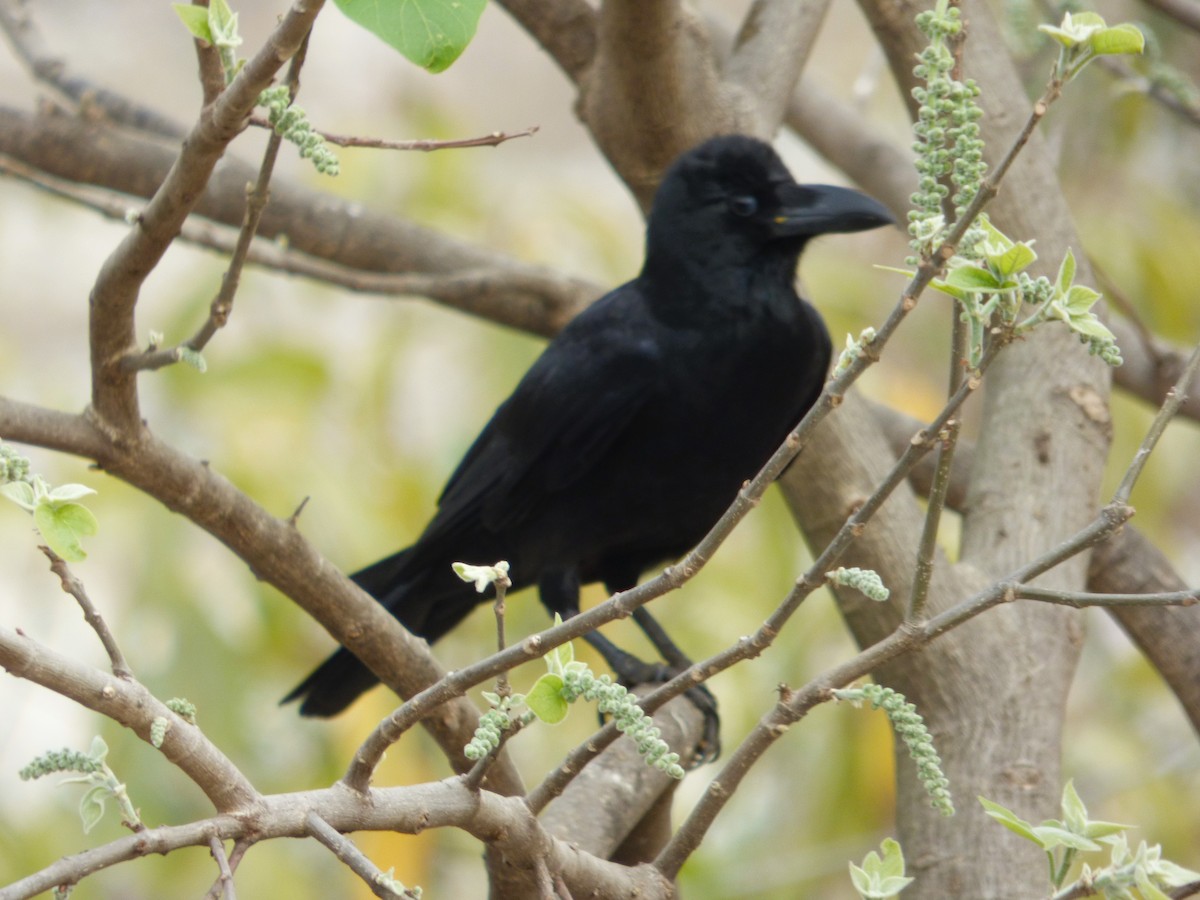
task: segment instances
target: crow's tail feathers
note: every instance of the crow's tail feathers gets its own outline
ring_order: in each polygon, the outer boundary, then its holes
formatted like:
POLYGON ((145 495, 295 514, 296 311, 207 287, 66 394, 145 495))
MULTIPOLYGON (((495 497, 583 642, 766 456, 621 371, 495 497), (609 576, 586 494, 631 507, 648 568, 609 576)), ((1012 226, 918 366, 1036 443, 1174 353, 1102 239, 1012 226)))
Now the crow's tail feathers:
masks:
MULTIPOLYGON (((351 576, 357 584, 377 599, 412 633, 433 642, 469 614, 482 597, 453 573, 448 563, 443 566, 431 566, 416 557, 413 548, 408 548, 369 566, 351 576)), ((341 712, 363 693, 378 683, 378 678, 355 656, 343 647, 335 652, 282 700, 283 704, 300 700, 300 714, 307 717, 331 717, 341 712)))
POLYGON ((284 704, 301 699, 300 714, 307 717, 331 717, 341 712, 363 693, 379 682, 372 672, 348 650, 340 648, 280 701, 284 704))

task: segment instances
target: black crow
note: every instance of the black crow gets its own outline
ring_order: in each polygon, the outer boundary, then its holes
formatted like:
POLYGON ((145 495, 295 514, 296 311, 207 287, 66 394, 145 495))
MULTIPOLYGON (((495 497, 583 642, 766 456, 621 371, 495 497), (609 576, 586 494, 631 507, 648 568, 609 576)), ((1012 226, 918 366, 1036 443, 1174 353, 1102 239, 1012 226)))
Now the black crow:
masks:
MULTIPOLYGON (((486 564, 507 560, 514 590, 537 584, 543 605, 566 618, 578 612, 580 584, 600 581, 610 593, 628 589, 650 568, 678 558, 699 541, 819 396, 830 360, 830 340, 819 313, 793 289, 797 260, 810 237, 871 229, 893 221, 881 203, 842 187, 797 184, 771 146, 751 137, 723 135, 685 152, 665 173, 648 218, 644 267, 636 278, 603 297, 577 316, 554 338, 491 418, 447 482, 431 522, 411 546, 360 571, 352 577, 415 634, 434 642, 465 618, 484 598, 451 571, 453 561, 486 564)), ((341 647, 290 694, 306 717, 338 714, 378 680, 356 657, 341 647)), ((588 637, 625 682, 657 678, 686 662, 643 609, 636 617, 671 665, 647 666, 598 635, 588 637)))

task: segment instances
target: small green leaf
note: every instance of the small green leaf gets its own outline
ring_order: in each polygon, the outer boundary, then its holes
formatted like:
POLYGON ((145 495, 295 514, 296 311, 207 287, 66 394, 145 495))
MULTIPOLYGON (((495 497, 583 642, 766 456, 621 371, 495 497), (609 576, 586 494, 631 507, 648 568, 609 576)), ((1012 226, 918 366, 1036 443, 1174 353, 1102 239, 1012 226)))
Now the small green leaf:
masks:
POLYGON ((1001 805, 981 796, 977 798, 983 806, 987 814, 1011 831, 1031 841, 1040 845, 1042 841, 1035 832, 1032 824, 1022 819, 1014 813, 1001 805))
POLYGON ((1073 285, 1067 292, 1064 300, 1066 309, 1072 317, 1088 313, 1099 299, 1101 295, 1093 289, 1082 285, 1073 285))
POLYGON ((1170 900, 1170 897, 1153 884, 1148 874, 1140 865, 1135 871, 1135 881, 1143 900, 1170 900))
POLYGON ((1103 821, 1089 820, 1083 832, 1086 837, 1094 839, 1102 839, 1122 832, 1135 826, 1125 824, 1103 821))
POLYGON ((1005 278, 1023 270, 1036 261, 1037 255, 1027 243, 1016 243, 1001 254, 988 254, 987 259, 992 269, 1005 278))
POLYGON ((70 483, 58 486, 49 491, 46 496, 48 501, 54 504, 62 502, 72 502, 86 496, 98 493, 93 489, 81 484, 70 483))
POLYGON ((386 42, 414 63, 434 73, 447 69, 463 51, 474 35, 487 0, 335 0, 336 4, 346 16, 386 42))
POLYGON ((101 736, 95 735, 92 740, 88 753, 88 757, 97 763, 103 763, 107 755, 109 749, 106 743, 101 736))
POLYGON ((182 3, 174 3, 173 7, 187 29, 194 37, 209 44, 213 44, 212 34, 208 22, 208 8, 182 3))
POLYGON ((1160 860, 1153 865, 1155 877, 1170 887, 1177 887, 1200 879, 1200 873, 1180 866, 1168 860, 1160 860))
POLYGON ((1032 830, 1040 846, 1045 850, 1050 851, 1059 846, 1063 846, 1077 850, 1092 851, 1101 849, 1100 845, 1082 835, 1074 833, 1062 823, 1047 821, 1038 826, 1034 826, 1032 830))
POLYGON ((17 481, 0 485, 0 494, 7 498, 29 512, 33 512, 37 506, 35 492, 33 486, 27 482, 17 481))
POLYGON ((1040 25, 1037 29, 1048 35, 1068 49, 1072 49, 1089 41, 1094 34, 1105 28, 1105 22, 1098 14, 1089 12, 1079 12, 1074 14, 1067 12, 1060 26, 1040 25))
POLYGON ((865 870, 854 863, 850 862, 849 867, 852 884, 861 897, 867 897, 873 889, 874 886, 871 878, 865 870))
POLYGON ((210 0, 208 8, 208 23, 212 38, 211 43, 218 47, 231 48, 237 47, 243 42, 238 33, 238 16, 232 10, 226 0, 210 0))
POLYGON ((80 801, 79 812, 85 834, 89 832, 100 820, 103 816, 105 808, 105 799, 112 793, 105 785, 97 785, 86 791, 80 801))
POLYGON ((1055 284, 1057 293, 1061 295, 1065 296, 1069 290, 1073 282, 1076 269, 1076 261, 1074 256, 1072 250, 1068 248, 1058 271, 1055 284))
POLYGON ((87 557, 80 543, 80 538, 94 535, 98 528, 97 519, 87 507, 74 503, 43 503, 38 504, 34 512, 34 521, 47 545, 57 554, 68 562, 79 562, 87 557))
POLYGON ((1073 779, 1069 779, 1064 786, 1061 801, 1061 807, 1066 825, 1074 834, 1084 835, 1088 819, 1086 807, 1074 787, 1073 779))
POLYGON ((1111 55, 1140 54, 1144 52, 1145 44, 1145 39, 1142 33, 1135 25, 1124 23, 1109 28, 1105 28, 1092 35, 1089 40, 1089 44, 1093 52, 1097 55, 1111 55))
POLYGON ((947 273, 945 284, 965 293, 984 293, 997 291, 1005 286, 1003 282, 997 279, 990 271, 975 265, 968 264, 954 268, 947 273))
POLYGON ((851 879, 860 896, 869 900, 881 900, 895 896, 915 880, 904 875, 905 865, 902 850, 898 842, 891 838, 886 838, 881 845, 883 852, 882 858, 874 851, 867 852, 861 868, 850 862, 851 879))
POLYGON ((1089 314, 1081 316, 1072 316, 1068 323, 1070 328, 1077 333, 1086 337, 1107 341, 1115 340, 1114 334, 1094 316, 1089 314))
POLYGON ((881 847, 884 852, 879 873, 886 878, 892 878, 905 875, 905 863, 901 846, 897 841, 889 837, 882 842, 881 847))
POLYGON ((562 695, 563 681, 561 677, 551 672, 541 676, 526 695, 525 700, 526 706, 541 720, 549 724, 557 724, 566 717, 569 705, 562 695))

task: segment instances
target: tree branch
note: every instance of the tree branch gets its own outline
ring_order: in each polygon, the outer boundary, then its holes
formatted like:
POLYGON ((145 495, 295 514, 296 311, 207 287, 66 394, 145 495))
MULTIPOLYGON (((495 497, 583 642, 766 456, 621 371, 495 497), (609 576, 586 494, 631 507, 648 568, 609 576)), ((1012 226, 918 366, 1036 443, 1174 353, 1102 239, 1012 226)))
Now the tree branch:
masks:
POLYGON ((242 131, 251 110, 282 64, 297 52, 323 4, 323 0, 294 4, 254 58, 249 60, 216 101, 205 109, 185 140, 176 161, 131 230, 102 265, 91 293, 89 309, 92 379, 92 405, 101 423, 127 439, 135 437, 141 424, 135 372, 126 372, 120 361, 136 349, 134 311, 142 283, 165 253, 204 189, 213 170, 229 143, 242 131))
POLYGON ((50 562, 52 572, 59 577, 63 591, 74 598, 83 612, 85 620, 96 633, 109 657, 113 674, 118 678, 126 680, 132 679, 133 674, 106 622, 88 596, 84 585, 71 571, 66 562, 48 547, 43 545, 38 547, 50 562))
POLYGON ((374 788, 363 796, 340 786, 312 791, 266 796, 254 817, 225 814, 179 826, 165 826, 147 830, 59 860, 36 873, 0 889, 0 900, 23 900, 121 862, 153 854, 165 854, 187 846, 208 846, 213 838, 224 841, 251 838, 258 841, 311 835, 310 815, 315 814, 336 832, 385 831, 414 834, 436 827, 456 827, 499 849, 510 866, 535 871, 540 859, 579 896, 635 896, 649 900, 667 900, 674 895, 672 886, 649 865, 627 867, 600 860, 550 836, 519 799, 468 790, 458 777, 443 781, 413 786, 374 788))
POLYGON ((38 684, 112 719, 132 731, 149 744, 151 727, 157 718, 166 719, 170 724, 160 748, 161 752, 204 792, 219 813, 253 814, 262 801, 260 795, 234 764, 196 727, 173 712, 136 680, 113 677, 43 646, 22 633, 0 625, 0 665, 12 675, 38 684))
POLYGON ((729 86, 742 90, 754 99, 754 111, 760 122, 755 134, 773 134, 784 115, 785 108, 796 91, 797 82, 818 35, 830 0, 755 0, 745 15, 722 75, 729 86))
MULTIPOLYGON (((446 674, 429 652, 427 644, 408 633, 399 622, 312 548, 291 521, 270 515, 207 465, 160 441, 147 427, 133 446, 115 444, 88 418, 47 411, 0 397, 0 431, 7 439, 92 458, 105 471, 129 483, 184 516, 226 544, 260 578, 272 584, 325 627, 334 638, 357 655, 386 684, 403 696, 413 696, 446 674)), ((478 715, 471 703, 461 700, 443 705, 423 720, 456 768, 463 772, 471 765, 461 754, 476 726, 478 715)), ((524 792, 511 764, 503 764, 488 774, 491 788, 507 793, 524 792)))

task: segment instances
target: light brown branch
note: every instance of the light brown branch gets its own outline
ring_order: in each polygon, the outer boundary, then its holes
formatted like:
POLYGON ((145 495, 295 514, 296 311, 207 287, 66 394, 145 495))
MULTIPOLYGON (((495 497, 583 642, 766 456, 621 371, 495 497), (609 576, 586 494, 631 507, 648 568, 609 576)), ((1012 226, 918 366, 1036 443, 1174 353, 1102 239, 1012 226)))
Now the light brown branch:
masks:
POLYGON ((93 410, 106 427, 130 440, 141 426, 135 374, 124 370, 120 361, 136 348, 134 312, 141 286, 175 238, 228 145, 241 130, 261 91, 268 86, 281 65, 295 54, 323 5, 323 0, 293 5, 259 52, 245 66, 215 102, 206 107, 185 141, 175 163, 131 230, 102 265, 91 294, 89 309, 93 410))
POLYGON ((830 0, 755 0, 747 11, 722 74, 728 85, 746 92, 753 98, 754 113, 761 123, 755 133, 773 135, 784 115, 784 110, 795 91, 800 74, 816 41, 830 0))
POLYGON ((502 797, 491 792, 471 793, 457 778, 428 784, 373 789, 365 796, 341 787, 263 797, 263 806, 253 817, 226 814, 182 825, 153 828, 59 860, 36 873, 0 889, 0 900, 25 900, 63 883, 73 883, 90 873, 151 854, 165 854, 188 846, 207 846, 214 837, 221 841, 246 838, 258 841, 311 836, 310 814, 315 814, 336 832, 381 831, 415 834, 435 827, 457 827, 498 849, 510 865, 533 871, 539 859, 579 896, 634 896, 648 900, 668 900, 674 895, 672 886, 650 866, 627 867, 601 860, 549 835, 519 799, 502 797))
MULTIPOLYGON (((249 565, 258 577, 274 585, 320 623, 340 643, 350 649, 383 681, 403 696, 411 696, 442 679, 445 672, 429 653, 428 645, 405 630, 397 620, 317 553, 289 521, 269 514, 209 466, 162 442, 145 428, 135 446, 115 445, 89 418, 45 411, 0 396, 0 432, 5 438, 91 458, 105 471, 133 485, 218 538, 249 565)), ((460 701, 446 704, 424 720, 454 766, 463 771, 470 767, 461 752, 476 727, 478 716, 471 703, 460 701)), ((508 793, 523 793, 519 778, 507 762, 489 772, 489 787, 508 793)))
POLYGON ((21 633, 0 624, 0 665, 11 675, 31 681, 112 719, 132 731, 149 744, 151 727, 156 719, 164 717, 170 724, 159 750, 205 793, 217 811, 251 814, 259 807, 261 797, 237 767, 197 728, 173 712, 136 681, 114 677, 49 649, 21 633))
POLYGON ((72 572, 65 561, 46 545, 38 547, 50 562, 52 572, 59 577, 63 590, 75 599, 83 612, 85 620, 96 633, 109 657, 113 674, 119 679, 132 680, 133 674, 106 622, 90 599, 83 584, 72 572))
MULTIPOLYGON (((494 147, 517 138, 532 136, 540 130, 540 126, 534 125, 515 132, 505 132, 497 131, 484 135, 470 138, 395 140, 358 136, 338 135, 313 129, 328 143, 343 147, 390 150, 430 152, 451 149, 460 149, 480 147, 494 147)), ((250 121, 251 125, 268 129, 272 128, 267 118, 260 115, 252 115, 250 121)))
POLYGON ((9 40, 15 55, 35 79, 49 89, 68 107, 93 118, 101 116, 110 121, 157 137, 179 140, 187 133, 182 126, 152 109, 133 102, 126 97, 70 72, 65 61, 53 54, 33 19, 29 6, 16 0, 0 0, 0 28, 9 40))

